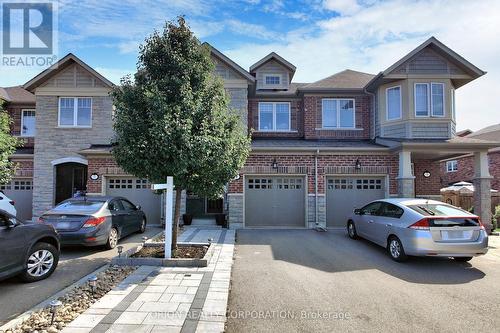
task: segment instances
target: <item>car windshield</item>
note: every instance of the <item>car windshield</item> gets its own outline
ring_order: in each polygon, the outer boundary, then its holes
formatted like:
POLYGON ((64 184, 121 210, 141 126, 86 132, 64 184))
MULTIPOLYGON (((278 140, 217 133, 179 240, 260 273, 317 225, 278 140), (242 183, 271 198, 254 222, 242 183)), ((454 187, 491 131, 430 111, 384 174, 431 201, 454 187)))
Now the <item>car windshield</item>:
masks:
POLYGON ((54 208, 53 211, 58 212, 94 212, 100 209, 103 205, 105 201, 85 201, 70 201, 64 202, 54 208))
POLYGON ((408 207, 421 214, 427 216, 467 216, 471 214, 461 209, 445 204, 429 204, 423 203, 416 205, 409 205, 408 207))

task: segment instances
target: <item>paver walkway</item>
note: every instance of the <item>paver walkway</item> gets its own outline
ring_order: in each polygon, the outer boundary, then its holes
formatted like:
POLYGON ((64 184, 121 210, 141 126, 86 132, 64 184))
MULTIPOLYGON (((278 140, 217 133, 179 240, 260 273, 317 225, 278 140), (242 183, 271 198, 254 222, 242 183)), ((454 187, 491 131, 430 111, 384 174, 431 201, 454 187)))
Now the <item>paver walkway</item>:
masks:
POLYGON ((229 291, 235 236, 234 230, 197 227, 188 227, 179 238, 179 242, 207 242, 210 238, 214 247, 214 251, 207 267, 199 268, 185 268, 181 267, 163 268, 148 266, 141 266, 131 275, 126 278, 118 287, 111 291, 73 321, 64 329, 62 333, 105 332, 168 332, 223 332, 226 319, 226 311, 229 291))

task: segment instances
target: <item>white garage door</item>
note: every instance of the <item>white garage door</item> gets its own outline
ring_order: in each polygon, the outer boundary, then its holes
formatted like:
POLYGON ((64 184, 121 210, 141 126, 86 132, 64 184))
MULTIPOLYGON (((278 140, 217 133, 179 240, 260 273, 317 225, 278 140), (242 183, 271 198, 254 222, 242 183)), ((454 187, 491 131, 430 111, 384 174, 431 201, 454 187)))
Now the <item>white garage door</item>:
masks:
POLYGON ((140 205, 142 210, 145 212, 147 218, 148 224, 160 224, 161 222, 160 215, 161 217, 161 195, 154 193, 151 189, 151 184, 146 179, 142 179, 130 177, 107 177, 106 186, 106 191, 107 195, 124 197, 136 205, 140 205))
POLYGON ((17 213, 17 218, 22 221, 31 220, 32 216, 32 210, 33 192, 32 179, 13 179, 10 183, 0 186, 0 190, 8 197, 15 202, 15 206, 17 213))
POLYGON ((383 198, 385 197, 385 177, 373 177, 352 176, 348 177, 331 177, 327 178, 327 227, 345 227, 348 218, 353 212, 354 208, 359 208, 371 201, 383 198))
POLYGON ((303 177, 252 176, 253 177, 246 177, 245 188, 245 226, 254 227, 305 227, 305 183, 303 177))

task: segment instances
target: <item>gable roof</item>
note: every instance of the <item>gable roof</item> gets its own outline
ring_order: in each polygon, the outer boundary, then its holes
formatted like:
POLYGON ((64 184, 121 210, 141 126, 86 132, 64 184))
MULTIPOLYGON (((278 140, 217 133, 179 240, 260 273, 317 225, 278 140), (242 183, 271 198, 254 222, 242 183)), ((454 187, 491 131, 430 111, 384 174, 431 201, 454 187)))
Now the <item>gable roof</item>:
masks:
POLYGON ((368 88, 387 75, 409 60, 423 50, 428 47, 434 47, 438 51, 443 54, 447 56, 450 60, 454 62, 471 74, 472 80, 477 78, 487 73, 480 69, 468 61, 460 55, 445 45, 433 36, 432 36, 416 48, 392 65, 385 70, 376 75, 371 81, 367 83, 366 87, 368 88))
POLYGON ((306 85, 300 88, 300 90, 325 90, 329 89, 352 90, 363 89, 366 85, 375 75, 367 73, 347 69, 342 71, 320 80, 306 85))
POLYGON ((255 78, 248 72, 240 66, 235 62, 207 42, 204 42, 203 45, 207 45, 210 49, 212 54, 221 60, 227 65, 233 69, 241 75, 250 82, 255 82, 255 78))
POLYGON ((296 68, 295 66, 276 53, 272 52, 251 66, 249 70, 252 72, 264 64, 272 59, 273 59, 288 69, 293 73, 295 72, 296 68))
POLYGON ((10 103, 35 104, 35 95, 30 92, 26 90, 21 86, 10 87, 0 88, 0 99, 10 103))
POLYGON ((76 63, 82 67, 93 75, 100 79, 104 84, 110 87, 114 87, 114 84, 92 68, 72 53, 69 53, 55 64, 48 68, 43 71, 23 85, 24 89, 28 90, 32 90, 56 74, 70 62, 76 63))

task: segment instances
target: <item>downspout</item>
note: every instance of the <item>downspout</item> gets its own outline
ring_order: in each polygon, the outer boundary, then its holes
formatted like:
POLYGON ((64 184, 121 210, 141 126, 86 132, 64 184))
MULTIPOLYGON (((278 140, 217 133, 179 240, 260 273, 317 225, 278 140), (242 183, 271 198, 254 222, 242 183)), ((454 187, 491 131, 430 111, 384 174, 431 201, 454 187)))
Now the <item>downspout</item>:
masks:
POLYGON ((371 136, 372 139, 375 139, 376 135, 376 113, 378 108, 377 107, 377 101, 376 94, 368 91, 365 87, 364 89, 364 92, 369 95, 372 96, 372 102, 373 100, 372 107, 372 115, 373 119, 372 126, 373 126, 372 130, 373 132, 371 136))
POLYGON ((317 148, 315 155, 315 230, 318 231, 326 231, 325 227, 320 226, 318 220, 318 186, 318 158, 320 150, 318 149, 317 148))

